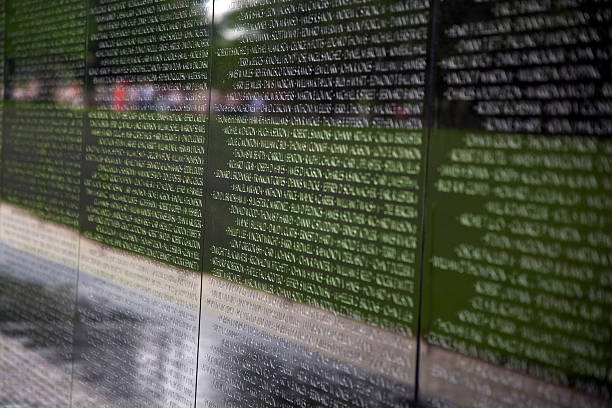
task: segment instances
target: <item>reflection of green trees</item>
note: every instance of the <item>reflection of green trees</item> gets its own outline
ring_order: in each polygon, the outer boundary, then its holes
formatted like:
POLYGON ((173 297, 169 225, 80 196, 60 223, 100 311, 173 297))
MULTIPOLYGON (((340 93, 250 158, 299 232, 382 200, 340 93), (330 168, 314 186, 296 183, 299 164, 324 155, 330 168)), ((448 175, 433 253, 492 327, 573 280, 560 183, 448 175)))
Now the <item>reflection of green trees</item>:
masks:
POLYGON ((83 56, 85 45, 86 2, 82 0, 37 2, 26 0, 6 1, 6 37, 5 50, 9 96, 13 95, 15 88, 33 86, 33 81, 37 81, 41 89, 39 95, 34 97, 34 100, 49 100, 53 97, 54 87, 83 81, 85 62, 83 56))
MULTIPOLYGON (((369 36, 373 33, 362 30, 338 32, 333 29, 344 28, 356 21, 364 21, 369 18, 357 15, 360 5, 350 4, 329 9, 321 8, 309 1, 298 0, 272 5, 259 4, 246 5, 215 18, 213 30, 213 58, 212 89, 224 92, 239 91, 246 85, 255 85, 248 91, 259 92, 286 91, 270 85, 257 84, 257 80, 274 79, 263 76, 252 78, 230 78, 227 73, 238 68, 281 67, 328 67, 330 73, 319 75, 330 79, 332 100, 276 101, 265 101, 271 105, 302 105, 306 108, 337 106, 337 111, 326 113, 294 113, 262 114, 266 115, 286 116, 289 120, 314 117, 326 119, 348 118, 352 119, 395 118, 395 112, 374 112, 374 107, 384 103, 382 91, 392 88, 375 81, 374 75, 385 76, 374 68, 355 74, 348 67, 346 72, 340 73, 339 65, 366 61, 374 63, 392 60, 400 62, 405 58, 390 57, 373 51, 385 47, 408 45, 398 40, 386 40, 381 44, 377 43, 369 36), (305 55, 335 50, 346 51, 358 51, 369 47, 373 50, 371 55, 354 55, 342 61, 309 60, 300 64, 299 59, 260 60, 262 65, 247 66, 257 58, 305 55), (327 43, 317 49, 310 42, 304 50, 290 47, 301 40, 328 39, 340 37, 356 40, 354 45, 327 43), (350 90, 371 90, 374 97, 357 100, 339 96, 339 91, 350 90), (319 27, 323 33, 303 34, 303 29, 309 27, 319 27), (335 79, 356 79, 351 85, 343 85, 335 79), (254 42, 244 41, 246 35, 261 35, 254 42), (295 39, 290 36, 284 37, 278 33, 287 32, 298 33, 295 39), (280 44, 286 45, 285 51, 270 51, 280 44), (338 16, 353 14, 353 18, 342 20, 338 16), (356 110, 352 112, 341 111, 348 105, 356 110), (291 21, 287 26, 283 26, 283 21, 291 21), (324 17, 314 24, 318 16, 324 17), (309 16, 313 17, 312 21, 306 20, 309 16)), ((295 276, 282 272, 283 283, 271 283, 264 278, 254 278, 248 274, 226 274, 225 278, 262 289, 293 300, 332 310, 385 327, 403 330, 415 329, 416 321, 412 305, 416 304, 413 291, 414 277, 407 277, 407 265, 401 276, 385 276, 383 271, 371 275, 373 282, 367 282, 359 277, 357 272, 344 270, 344 275, 332 272, 333 277, 323 277, 322 271, 315 268, 310 269, 311 276, 299 271, 295 276), (313 284, 312 294, 298 287, 300 283, 313 284), (357 303, 342 296, 349 294, 361 296, 357 303), (398 285, 384 286, 385 279, 397 279, 398 285), (316 295, 317 291, 328 294, 328 298, 316 295)), ((415 149, 419 158, 421 146, 414 146, 401 138, 421 133, 420 129, 413 131, 406 129, 398 130, 380 129, 378 136, 368 140, 362 140, 357 136, 345 141, 341 138, 329 141, 336 144, 381 146, 385 143, 393 143, 397 152, 396 160, 387 160, 389 172, 403 168, 408 169, 413 160, 401 156, 405 149, 415 149), (390 142, 386 139, 391 133, 396 141, 390 142)), ((210 169, 228 169, 228 161, 232 159, 232 148, 225 147, 228 137, 225 126, 213 120, 211 124, 211 144, 210 169)), ((284 227, 299 231, 305 229, 302 222, 308 218, 312 224, 325 221, 302 214, 287 218, 284 227)), ((408 196, 413 193, 419 197, 419 174, 409 173, 415 179, 405 185, 403 180, 395 179, 396 187, 408 196)), ((389 6, 384 14, 369 17, 373 21, 382 20, 388 21, 397 16, 390 8, 398 3, 391 1, 374 1, 376 7, 389 6)), ((381 236, 393 229, 382 224, 386 223, 381 204, 375 200, 377 208, 374 212, 380 223, 373 227, 381 236)), ((287 126, 267 124, 257 125, 254 120, 253 126, 269 129, 270 136, 277 130, 284 130, 289 135, 296 134, 300 125, 287 126)), ((319 126, 321 130, 337 135, 350 133, 354 129, 350 127, 343 128, 334 124, 329 126, 319 126)), ((350 248, 355 251, 355 258, 363 256, 367 265, 372 265, 377 261, 363 248, 350 248)), ((397 251, 416 252, 407 242, 417 234, 412 230, 403 242, 396 246, 397 251)), ((334 240, 346 244, 346 237, 332 234, 332 241, 326 245, 314 240, 305 240, 310 244, 334 247, 334 240)), ((385 169, 374 170, 374 157, 363 158, 373 164, 356 170, 385 175, 385 169)), ((230 191, 232 182, 215 180, 211 177, 210 184, 220 183, 220 191, 230 191)), ((216 203, 211 206, 221 213, 228 213, 228 203, 216 203)), ((235 221, 222 217, 218 222, 226 227, 235 229, 235 221)), ((304 74, 293 77, 286 76, 281 79, 302 79, 309 80, 317 76, 304 74)), ((219 242, 232 239, 221 229, 214 233, 219 235, 219 242)), ((305 89, 309 92, 317 92, 325 89, 314 84, 305 89)), ((409 102, 421 105, 421 100, 409 101, 394 101, 394 105, 409 102)), ((303 176, 304 180, 321 180, 322 177, 303 176)), ((359 269, 365 274, 371 273, 372 266, 359 269)), ((286 93, 295 93, 303 89, 288 88, 286 93)), ((364 131, 376 134, 377 128, 369 127, 364 131)), ((393 34, 393 28, 382 28, 382 32, 393 34)), ((254 102, 245 97, 239 104, 247 104, 254 102)), ((395 73, 410 75, 411 71, 399 70, 395 73)), ((288 136, 282 141, 298 141, 292 136, 288 136)), ((329 260, 335 267, 342 263, 338 260, 329 260)), ((279 272, 272 268, 268 271, 271 277, 279 272)), ((397 257, 406 262, 406 256, 403 252, 397 257)), ((293 149, 281 149, 277 153, 283 154, 293 149)), ((421 114, 409 114, 413 118, 421 118, 421 114)), ((334 167, 314 163, 314 167, 334 167)), ((313 195, 322 195, 322 191, 311 191, 313 195)), ((308 268, 298 262, 292 266, 308 268)), ((382 237, 375 245, 384 245, 382 237)), ((348 161, 350 154, 345 154, 344 162, 348 161)), ((255 138, 274 138, 260 135, 255 138)), ((237 101, 227 100, 228 105, 237 101)), ((300 147, 294 152, 300 155, 300 147)), ((322 157, 332 153, 320 153, 322 157)), ((283 178, 289 174, 277 174, 283 178)), ((293 164, 287 159, 286 166, 293 164)), ((390 223, 396 226, 402 222, 390 223)))
POLYGON ((606 373, 609 358, 611 302, 596 299, 595 293, 610 292, 610 270, 606 262, 589 260, 583 254, 603 253, 603 246, 591 239, 607 235, 612 219, 612 208, 594 206, 588 201, 607 195, 601 183, 605 177, 604 172, 588 169, 606 155, 606 140, 584 140, 579 137, 512 134, 444 129, 433 132, 429 163, 431 170, 427 207, 425 256, 424 291, 422 314, 422 331, 428 342, 488 361, 579 388, 591 387, 594 393, 607 392, 606 373))
POLYGON ((8 101, 5 106, 4 129, 5 136, 3 149, 5 154, 3 166, 2 199, 30 210, 45 219, 60 223, 73 228, 78 227, 78 214, 81 168, 81 151, 83 120, 84 111, 80 109, 62 107, 52 104, 39 104, 8 101))
MULTIPOLYGON (((286 251, 306 259, 294 261, 282 259, 283 269, 259 267, 252 263, 245 263, 245 267, 254 267, 262 272, 234 273, 231 268, 217 267, 211 269, 212 274, 297 301, 337 312, 384 327, 405 331, 414 330, 416 297, 415 290, 415 253, 418 227, 416 203, 398 202, 397 213, 391 212, 381 195, 375 198, 330 191, 326 193, 311 187, 300 188, 278 187, 284 197, 275 198, 265 194, 237 193, 244 199, 233 202, 211 196, 218 192, 229 193, 240 181, 219 178, 210 174, 207 211, 215 211, 213 225, 207 224, 206 232, 216 246, 232 251, 241 251, 241 241, 246 245, 253 243, 236 237, 237 230, 243 228, 245 219, 281 228, 280 232, 266 231, 267 240, 255 242, 275 251, 286 251), (321 252, 311 259, 330 263, 331 271, 307 259, 312 256, 302 250, 301 245, 321 248, 321 252), (335 259, 323 251, 345 249, 353 254, 354 261, 335 259), (263 200, 271 204, 284 202, 293 207, 290 211, 247 202, 250 198, 263 200), (263 214, 229 216, 231 206, 251 208, 263 214), (328 204, 301 202, 296 198, 301 192, 311 198, 326 196, 328 204), (387 259, 380 250, 384 246, 397 252, 393 264, 384 264, 387 259), (344 199, 345 207, 328 207, 334 199, 344 199), (334 211, 342 213, 342 219, 335 219, 334 211), (306 237, 297 238, 303 230, 306 237)), ((257 181, 257 176, 270 176, 313 183, 326 182, 350 184, 331 175, 328 180, 319 173, 295 175, 293 167, 315 168, 324 171, 346 171, 380 180, 368 187, 380 192, 389 188, 395 188, 409 195, 417 189, 420 164, 417 160, 364 157, 357 161, 359 146, 384 147, 384 143, 402 142, 403 147, 395 149, 397 154, 418 151, 421 138, 418 134, 392 129, 357 129, 334 127, 312 127, 293 125, 274 125, 250 123, 245 119, 244 125, 232 125, 232 129, 254 129, 260 138, 286 143, 297 142, 296 136, 319 132, 332 138, 328 142, 356 147, 355 155, 309 153, 311 164, 294 162, 286 154, 306 156, 306 152, 287 150, 265 150, 277 158, 264 160, 269 169, 262 171, 253 171, 233 155, 241 149, 215 146, 215 154, 210 156, 210 169, 232 169, 239 172, 252 173, 255 180, 247 186, 263 189, 275 186, 266 181, 257 181), (393 176, 395 186, 385 184, 393 176)), ((214 119, 210 122, 214 135, 228 125, 214 119)), ((275 262, 282 258, 278 252, 269 258, 275 262)))

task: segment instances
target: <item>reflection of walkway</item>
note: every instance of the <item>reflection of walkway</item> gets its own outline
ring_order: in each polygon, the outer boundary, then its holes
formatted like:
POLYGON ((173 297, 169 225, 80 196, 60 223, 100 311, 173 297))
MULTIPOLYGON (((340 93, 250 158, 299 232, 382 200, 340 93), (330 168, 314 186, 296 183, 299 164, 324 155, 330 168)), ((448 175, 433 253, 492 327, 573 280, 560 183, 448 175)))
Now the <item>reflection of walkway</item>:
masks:
MULTIPOLYGON (((137 289, 121 286, 82 272, 79 278, 79 319, 76 327, 74 381, 86 384, 100 394, 107 396, 120 406, 133 407, 193 407, 195 384, 195 364, 197 349, 197 309, 183 306, 137 289)), ((85 404, 73 406, 91 406, 85 404)))
POLYGON ((65 392, 70 389, 65 382, 69 379, 69 367, 59 366, 50 362, 44 356, 49 350, 27 347, 28 339, 18 338, 0 334, 0 383, 2 390, 0 394, 0 406, 15 404, 14 406, 41 407, 66 407, 69 401, 69 393, 65 392))
MULTIPOLYGON (((79 237, 75 233, 3 204, 0 208, 0 264, 0 406, 13 404, 30 407, 68 407, 73 356, 72 407, 193 407, 196 376, 195 365, 199 318, 200 276, 145 259, 79 237), (77 249, 79 254, 79 319, 73 329, 77 249)), ((307 391, 327 405, 338 402, 334 398, 344 395, 351 406, 405 407, 413 389, 415 339, 385 331, 333 313, 287 300, 206 275, 204 281, 199 351, 198 406, 265 406, 265 401, 288 405, 287 398, 314 405, 295 389, 307 391)), ((430 406, 603 408, 609 404, 544 381, 438 348, 422 346, 420 395, 435 398, 430 406)))
MULTIPOLYGON (((24 231, 17 230, 8 237, 4 233, 0 244, 0 347, 0 402, 17 406, 48 407, 66 407, 70 400, 70 385, 73 325, 76 271, 60 263, 40 258, 27 251, 27 243, 19 245, 21 231, 28 236, 28 222, 22 224, 14 223, 24 231), (26 250, 21 250, 6 244, 7 241, 26 250)), ((3 233, 10 229, 8 218, 1 217, 3 233)), ((30 245, 38 243, 39 236, 31 236, 30 245)), ((40 251, 49 255, 47 249, 41 246, 40 251)))
POLYGON ((533 408, 603 408, 610 407, 610 403, 578 392, 572 389, 549 383, 541 379, 454 352, 426 345, 422 345, 420 394, 434 407, 443 406, 441 402, 451 401, 459 407, 533 408))
MULTIPOLYGON (((23 339, 15 338, 0 334, 0 406, 7 406, 35 408, 67 408, 69 394, 64 393, 68 372, 65 366, 58 366, 44 357, 45 350, 31 348, 26 346, 23 339)), ((86 398, 89 403, 94 403, 96 407, 113 407, 109 403, 82 384, 75 384, 72 393, 73 404, 78 405, 86 398)))
POLYGON ((198 406, 209 407, 308 407, 377 408, 408 408, 414 393, 413 387, 409 384, 399 382, 380 373, 299 345, 268 332, 266 327, 250 325, 222 314, 215 319, 210 315, 203 317, 198 378, 198 406))
MULTIPOLYGON (((0 357, 0 406, 63 408, 69 406, 72 356, 73 315, 74 305, 69 299, 74 299, 74 290, 64 284, 76 272, 60 264, 38 258, 0 243, 0 253, 2 261, 0 265, 0 357), (44 281, 45 272, 55 274, 56 281, 44 281)), ((78 401, 91 392, 84 386, 78 385, 73 388, 73 400, 78 401)), ((99 407, 102 402, 101 397, 92 394, 91 400, 99 407)))
POLYGON ((25 404, 29 407, 66 407, 70 405, 70 393, 72 361, 74 357, 74 385, 72 405, 85 407, 98 406, 101 394, 118 406, 141 407, 193 406, 195 383, 195 370, 198 312, 196 308, 180 305, 138 289, 121 286, 81 271, 79 278, 80 295, 73 353, 73 304, 67 300, 74 299, 74 291, 54 282, 42 282, 33 276, 38 272, 54 270, 59 278, 77 274, 67 267, 47 261, 0 244, 4 264, 0 272, 2 287, 0 292, 0 398, 2 404, 25 404))

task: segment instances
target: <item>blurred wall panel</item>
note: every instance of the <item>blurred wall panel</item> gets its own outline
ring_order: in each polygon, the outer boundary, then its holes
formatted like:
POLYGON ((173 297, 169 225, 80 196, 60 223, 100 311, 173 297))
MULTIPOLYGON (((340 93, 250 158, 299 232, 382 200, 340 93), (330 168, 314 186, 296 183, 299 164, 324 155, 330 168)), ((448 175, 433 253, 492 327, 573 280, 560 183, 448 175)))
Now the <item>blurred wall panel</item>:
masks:
POLYGON ((431 138, 426 226, 426 255, 422 318, 423 348, 420 392, 438 401, 447 401, 463 407, 484 406, 593 407, 610 406, 612 375, 612 257, 612 180, 610 176, 612 149, 612 99, 610 6, 598 1, 446 1, 440 2, 434 127, 431 138))
POLYGON ((0 228, 2 232, 1 279, 2 341, 3 345, 1 377, 3 390, 0 401, 12 406, 40 406, 67 407, 70 402, 73 324, 77 275, 78 234, 73 231, 78 225, 81 148, 83 125, 83 93, 85 58, 85 0, 39 2, 15 0, 5 3, 6 21, 3 40, 4 98, 2 149, 2 196, 0 228))

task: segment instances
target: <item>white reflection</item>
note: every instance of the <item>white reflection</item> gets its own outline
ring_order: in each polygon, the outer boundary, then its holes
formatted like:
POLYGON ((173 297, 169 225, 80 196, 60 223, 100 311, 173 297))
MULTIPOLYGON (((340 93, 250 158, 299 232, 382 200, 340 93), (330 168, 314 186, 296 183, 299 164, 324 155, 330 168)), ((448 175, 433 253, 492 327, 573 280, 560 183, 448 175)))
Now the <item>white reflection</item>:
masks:
MULTIPOLYGON (((220 21, 232 10, 232 6, 233 0, 215 0, 214 3, 214 16, 216 21, 220 21)), ((213 14, 212 1, 206 2, 202 5, 207 8, 207 15, 209 19, 213 19, 213 14)))

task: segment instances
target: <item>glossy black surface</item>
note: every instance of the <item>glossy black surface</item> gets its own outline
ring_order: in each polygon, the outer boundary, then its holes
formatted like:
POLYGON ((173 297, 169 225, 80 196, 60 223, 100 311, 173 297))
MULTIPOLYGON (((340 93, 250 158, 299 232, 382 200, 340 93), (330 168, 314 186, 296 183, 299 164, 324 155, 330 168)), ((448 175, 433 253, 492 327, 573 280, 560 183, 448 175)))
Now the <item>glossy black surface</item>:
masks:
POLYGON ((78 236, 65 228, 45 223, 17 208, 2 204, 0 208, 0 274, 2 281, 0 288, 0 377, 1 389, 0 402, 3 406, 62 407, 68 406, 70 402, 71 369, 73 346, 73 321, 76 291, 78 236))
POLYGON ((0 188, 0 407, 312 407, 605 407, 610 406, 612 305, 612 102, 610 2, 593 0, 318 0, 49 0, 0 0, 3 83, 0 188))
POLYGON ((200 337, 197 406, 235 407, 248 405, 258 407, 282 406, 395 407, 412 407, 415 343, 414 339, 372 327, 359 322, 215 278, 206 277, 203 282, 203 290, 206 295, 202 302, 200 337))
POLYGON ((100 404, 100 400, 112 406, 146 407, 193 406, 193 395, 195 387, 200 277, 190 272, 172 268, 82 239, 80 244, 78 309, 74 342, 74 384, 83 388, 82 395, 74 395, 72 406, 88 407, 100 404))
POLYGON ((435 113, 431 139, 425 274, 423 298, 422 333, 430 348, 421 357, 426 369, 421 371, 425 391, 431 387, 430 395, 443 397, 445 381, 449 398, 465 406, 483 405, 510 406, 603 406, 589 397, 566 393, 561 387, 571 388, 606 399, 610 399, 612 303, 611 292, 612 265, 610 256, 612 221, 610 162, 612 150, 611 129, 610 8, 597 2, 505 2, 451 1, 441 3, 438 35, 435 113), (454 358, 439 347, 510 369, 507 376, 487 381, 490 393, 479 392, 478 383, 488 376, 477 373, 498 370, 468 357, 454 358), (550 393, 534 393, 544 380, 561 386, 550 393), (469 13, 456 14, 457 9, 469 9, 469 13), (458 391, 461 385, 474 391, 458 391))
POLYGON ((5 91, 6 104, 3 125, 3 162, 2 199, 37 213, 43 218, 74 228, 78 228, 80 179, 84 118, 83 105, 85 73, 85 58, 86 0, 76 0, 57 2, 24 1, 6 2, 5 91))

